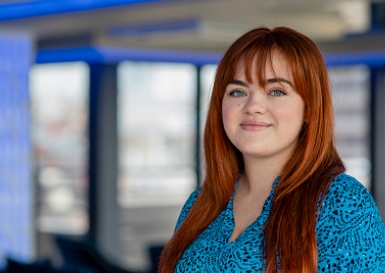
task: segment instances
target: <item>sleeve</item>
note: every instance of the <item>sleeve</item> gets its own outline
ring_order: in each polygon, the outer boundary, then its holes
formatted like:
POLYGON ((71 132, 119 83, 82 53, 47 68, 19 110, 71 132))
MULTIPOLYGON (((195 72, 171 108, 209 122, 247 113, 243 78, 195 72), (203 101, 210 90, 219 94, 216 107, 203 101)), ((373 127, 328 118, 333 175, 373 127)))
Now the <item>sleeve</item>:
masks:
POLYGON ((189 197, 183 206, 180 214, 177 221, 175 229, 176 230, 178 229, 180 225, 183 221, 190 210, 195 201, 201 190, 201 188, 200 188, 191 193, 189 197))
POLYGON ((318 264, 318 272, 342 272, 369 273, 385 272, 385 228, 377 207, 371 195, 362 184, 352 177, 344 174, 337 177, 329 187, 328 192, 323 201, 317 224, 318 264))

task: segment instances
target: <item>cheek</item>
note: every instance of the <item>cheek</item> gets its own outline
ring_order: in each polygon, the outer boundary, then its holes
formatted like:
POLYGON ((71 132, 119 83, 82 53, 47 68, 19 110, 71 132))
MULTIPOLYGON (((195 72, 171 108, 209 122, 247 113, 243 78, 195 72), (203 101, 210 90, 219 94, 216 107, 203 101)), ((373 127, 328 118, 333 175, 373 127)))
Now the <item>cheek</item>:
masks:
POLYGON ((293 130, 297 130, 298 128, 302 128, 302 127, 304 120, 304 109, 303 105, 300 104, 295 107, 284 107, 276 108, 275 114, 278 119, 278 121, 280 121, 288 126, 292 127, 293 130))
POLYGON ((302 109, 299 105, 298 107, 295 111, 291 110, 292 111, 287 111, 287 113, 283 113, 283 117, 285 118, 286 124, 287 124, 291 127, 293 131, 299 132, 301 129, 303 125, 304 121, 304 114, 303 107, 302 109))
POLYGON ((228 132, 228 131, 233 125, 236 118, 236 115, 238 106, 236 105, 224 104, 222 108, 222 112, 223 124, 226 131, 228 132))
POLYGON ((225 109, 223 109, 222 112, 222 116, 223 122, 225 129, 227 128, 229 123, 231 119, 231 114, 229 113, 230 111, 229 112, 227 108, 225 109))
POLYGON ((229 116, 229 112, 231 112, 230 109, 229 105, 227 103, 223 103, 222 106, 222 112, 223 120, 227 119, 229 116))

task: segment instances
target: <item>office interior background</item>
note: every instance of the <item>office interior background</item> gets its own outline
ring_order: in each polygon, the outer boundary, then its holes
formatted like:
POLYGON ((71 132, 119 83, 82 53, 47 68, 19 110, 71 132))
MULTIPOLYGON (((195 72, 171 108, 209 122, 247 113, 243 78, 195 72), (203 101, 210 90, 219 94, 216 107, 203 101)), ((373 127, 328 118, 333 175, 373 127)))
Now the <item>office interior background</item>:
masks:
POLYGON ((257 26, 289 26, 307 35, 315 41, 323 53, 330 73, 336 121, 335 129, 337 147, 347 167, 347 172, 360 180, 372 193, 384 218, 385 210, 385 3, 381 1, 355 0, 80 0, 1 0, 0 8, 0 269, 5 269, 10 259, 24 264, 48 259, 57 268, 68 262, 56 239, 61 236, 95 242, 104 258, 123 269, 149 273, 153 260, 151 249, 161 246, 171 237, 181 207, 190 193, 201 184, 204 175, 202 139, 206 111, 217 63, 230 43, 246 31, 257 26))

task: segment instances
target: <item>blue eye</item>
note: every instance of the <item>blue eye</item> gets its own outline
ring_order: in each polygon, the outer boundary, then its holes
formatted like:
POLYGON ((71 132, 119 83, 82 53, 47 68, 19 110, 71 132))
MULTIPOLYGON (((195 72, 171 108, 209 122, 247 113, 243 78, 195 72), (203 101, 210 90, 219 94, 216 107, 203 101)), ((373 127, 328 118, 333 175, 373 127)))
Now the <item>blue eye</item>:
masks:
POLYGON ((269 93, 273 96, 277 96, 276 97, 285 95, 286 93, 281 90, 277 89, 274 90, 269 93))
POLYGON ((237 97, 245 96, 245 93, 242 91, 238 90, 234 90, 230 92, 230 96, 237 97))

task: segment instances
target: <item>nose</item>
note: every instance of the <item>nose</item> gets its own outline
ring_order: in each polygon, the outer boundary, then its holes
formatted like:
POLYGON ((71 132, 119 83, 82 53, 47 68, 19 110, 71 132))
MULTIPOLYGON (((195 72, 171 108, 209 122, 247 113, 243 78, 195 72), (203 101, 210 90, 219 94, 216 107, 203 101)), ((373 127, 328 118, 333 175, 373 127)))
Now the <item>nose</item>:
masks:
POLYGON ((266 113, 267 107, 267 103, 266 98, 263 94, 259 92, 255 92, 250 94, 246 103, 244 106, 243 112, 246 114, 253 114, 257 113, 262 114, 266 113))

